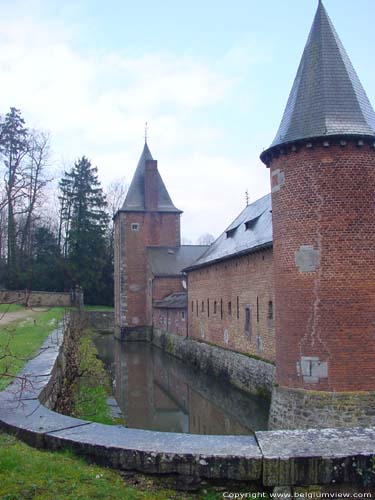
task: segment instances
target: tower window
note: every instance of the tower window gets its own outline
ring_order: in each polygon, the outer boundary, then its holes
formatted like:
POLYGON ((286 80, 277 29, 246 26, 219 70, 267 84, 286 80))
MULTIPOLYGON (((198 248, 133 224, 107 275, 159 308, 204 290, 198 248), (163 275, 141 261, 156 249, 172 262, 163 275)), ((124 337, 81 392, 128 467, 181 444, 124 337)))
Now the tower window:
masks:
POLYGON ((237 302, 236 300, 237 304, 237 319, 239 319, 239 298, 237 295, 237 302))
POLYGON ((232 314, 232 303, 230 302, 228 302, 228 315, 231 316, 232 314))
POLYGON ((198 316, 199 311, 198 306, 198 300, 196 300, 196 315, 198 316))
POLYGON ((216 314, 217 312, 217 303, 215 299, 213 307, 213 313, 216 314))
POLYGON ((139 223, 132 223, 131 226, 131 230, 134 231, 139 231, 139 223))
POLYGON ((223 301, 221 298, 220 303, 220 311, 221 319, 223 319, 223 301))
POLYGON ((202 301, 201 306, 201 312, 204 312, 204 301, 202 301))
POLYGON ((191 301, 191 311, 194 312, 194 301, 191 301))
POLYGON ((183 311, 182 310, 181 315, 182 320, 186 319, 185 318, 185 312, 183 311))
POLYGON ((207 314, 209 318, 210 315, 210 306, 209 299, 207 299, 207 314))
POLYGON ((256 313, 257 323, 259 323, 259 298, 257 295, 256 309, 256 313))

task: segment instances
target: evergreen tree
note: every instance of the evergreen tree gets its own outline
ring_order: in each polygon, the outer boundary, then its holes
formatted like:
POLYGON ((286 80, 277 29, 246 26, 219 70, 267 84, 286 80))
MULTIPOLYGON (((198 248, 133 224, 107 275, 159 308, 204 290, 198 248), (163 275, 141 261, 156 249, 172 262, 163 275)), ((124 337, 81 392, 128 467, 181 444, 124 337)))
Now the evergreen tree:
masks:
POLYGON ((106 258, 106 240, 105 235, 109 217, 105 211, 107 204, 101 187, 97 177, 97 168, 93 167, 87 158, 83 157, 75 163, 70 173, 65 173, 65 178, 59 183, 64 192, 60 198, 62 210, 67 229, 66 247, 72 282, 72 286, 79 285, 83 288, 86 302, 96 304, 102 301, 105 287, 102 274, 106 258))
POLYGON ((7 230, 7 283, 9 287, 13 288, 17 286, 19 277, 19 265, 17 251, 17 237, 16 216, 17 206, 23 196, 28 183, 27 173, 23 164, 23 160, 28 152, 28 132, 25 127, 25 123, 18 109, 12 107, 0 124, 0 153, 5 169, 5 185, 8 223, 7 230))

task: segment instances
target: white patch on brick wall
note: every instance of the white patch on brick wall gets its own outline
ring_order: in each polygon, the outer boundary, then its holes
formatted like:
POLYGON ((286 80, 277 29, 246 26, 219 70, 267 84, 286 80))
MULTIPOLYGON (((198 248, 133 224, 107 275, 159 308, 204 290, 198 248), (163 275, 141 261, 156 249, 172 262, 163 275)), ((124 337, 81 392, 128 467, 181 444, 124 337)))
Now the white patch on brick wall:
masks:
POLYGON ((224 341, 227 345, 229 342, 229 334, 228 329, 224 329, 224 341))
POLYGON ((138 317, 132 317, 132 324, 134 325, 138 325, 140 321, 138 317))

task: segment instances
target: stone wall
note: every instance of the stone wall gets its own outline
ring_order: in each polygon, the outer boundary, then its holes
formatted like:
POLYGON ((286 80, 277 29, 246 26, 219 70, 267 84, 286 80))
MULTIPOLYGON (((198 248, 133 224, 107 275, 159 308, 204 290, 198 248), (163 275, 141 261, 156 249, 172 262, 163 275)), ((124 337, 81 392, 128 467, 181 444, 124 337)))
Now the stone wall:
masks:
POLYGON ((84 311, 84 320, 87 326, 92 329, 96 330, 102 333, 114 333, 114 311, 84 311))
POLYGON ((184 338, 180 336, 168 333, 154 327, 153 336, 153 344, 164 350, 170 354, 180 359, 193 365, 198 369, 211 374, 220 379, 226 380, 233 385, 238 388, 253 394, 271 395, 275 374, 275 368, 273 364, 235 352, 189 338, 184 338))
POLYGON ((273 361, 275 356, 274 309, 273 259, 272 248, 223 261, 192 271, 188 273, 188 311, 189 337, 247 354, 255 355, 267 360, 273 361), (248 322, 245 320, 248 314, 248 322))
POLYGON ((375 392, 345 392, 337 393, 297 389, 293 390, 275 386, 272 395, 269 424, 270 429, 323 428, 346 427, 362 427, 375 426, 375 392))
POLYGON ((61 307, 69 307, 73 305, 71 294, 68 292, 47 292, 41 291, 15 290, 0 290, 0 303, 12 303, 19 304, 31 307, 41 306, 46 307, 60 306, 61 307))

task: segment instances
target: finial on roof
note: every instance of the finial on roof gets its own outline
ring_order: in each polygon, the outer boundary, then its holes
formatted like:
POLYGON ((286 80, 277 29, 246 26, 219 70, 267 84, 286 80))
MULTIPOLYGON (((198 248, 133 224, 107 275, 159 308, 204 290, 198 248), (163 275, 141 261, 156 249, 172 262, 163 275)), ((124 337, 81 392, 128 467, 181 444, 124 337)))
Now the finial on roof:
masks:
POLYGON ((246 206, 250 205, 249 204, 249 196, 248 189, 246 189, 245 194, 246 206))
POLYGON ((147 144, 148 132, 148 122, 145 122, 145 133, 144 137, 145 141, 145 144, 147 144))

